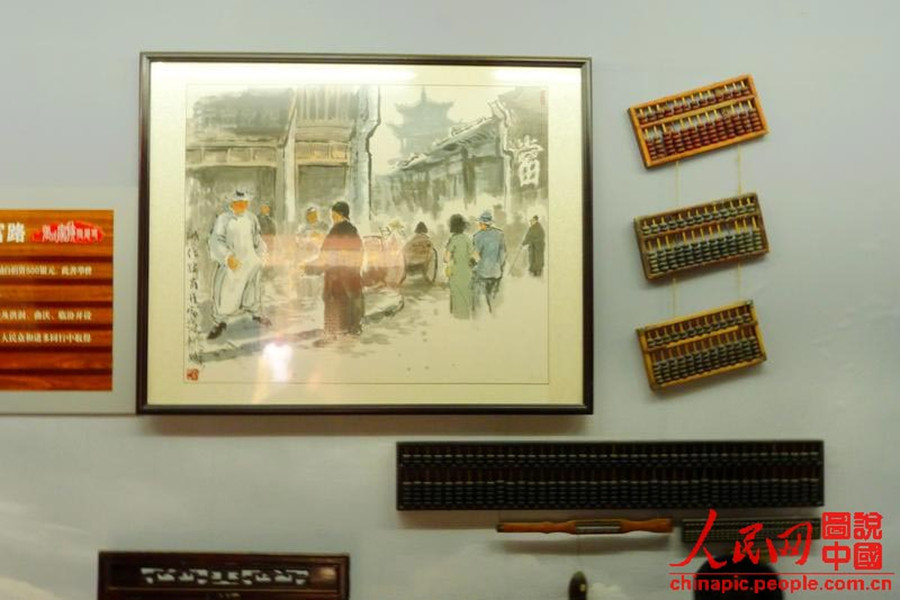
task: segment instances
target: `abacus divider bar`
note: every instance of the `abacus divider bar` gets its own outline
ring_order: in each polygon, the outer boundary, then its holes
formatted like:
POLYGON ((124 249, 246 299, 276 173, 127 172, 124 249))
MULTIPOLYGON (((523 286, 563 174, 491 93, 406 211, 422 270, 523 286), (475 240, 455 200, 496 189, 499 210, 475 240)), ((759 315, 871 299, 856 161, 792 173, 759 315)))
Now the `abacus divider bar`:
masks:
POLYGON ((754 204, 758 204, 758 197, 757 192, 747 192, 741 194, 720 198, 707 202, 662 212, 636 217, 635 219, 640 227, 647 225, 649 221, 671 218, 676 218, 691 211, 698 211, 704 209, 719 210, 719 206, 732 202, 747 200, 754 204))
POLYGON ((713 91, 717 88, 742 82, 747 84, 753 95, 755 95, 755 88, 752 84, 752 77, 748 74, 744 74, 733 78, 670 95, 629 107, 635 110, 635 117, 638 110, 643 109, 654 108, 659 105, 663 105, 668 102, 694 95, 698 95, 713 91))
MULTIPOLYGON (((641 123, 636 119, 632 121, 641 130, 651 129, 656 126, 667 125, 671 123, 681 121, 716 111, 720 111, 725 108, 732 107, 749 101, 752 102, 754 98, 745 97, 740 99, 732 99, 722 100, 712 105, 697 108, 687 112, 677 113, 652 121, 641 123)), ((754 104, 754 108, 758 110, 757 104, 754 104)))
MULTIPOLYGON (((700 319, 707 317, 712 318, 727 311, 749 306, 754 303, 750 300, 744 300, 735 303, 696 313, 686 315, 647 325, 638 329, 638 331, 644 331, 648 333, 654 332, 659 329, 677 325, 689 320, 700 319)), ((755 319, 755 310, 754 312, 754 321, 755 319)))
POLYGON ((706 222, 698 222, 680 227, 666 230, 658 233, 643 234, 640 227, 636 229, 643 238, 643 242, 647 244, 658 239, 662 240, 671 239, 678 239, 672 237, 676 234, 686 233, 695 234, 707 230, 710 226, 721 225, 734 225, 738 220, 747 219, 758 215, 755 213, 747 213, 745 214, 737 215, 719 218, 715 220, 706 222))

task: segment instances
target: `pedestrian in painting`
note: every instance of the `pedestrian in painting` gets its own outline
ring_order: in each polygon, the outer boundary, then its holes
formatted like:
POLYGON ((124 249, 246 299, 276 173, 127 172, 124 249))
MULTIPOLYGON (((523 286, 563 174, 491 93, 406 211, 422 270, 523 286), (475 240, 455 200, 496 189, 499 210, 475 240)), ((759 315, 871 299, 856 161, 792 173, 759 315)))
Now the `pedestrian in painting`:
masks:
MULTIPOLYGON (((328 230, 327 225, 319 219, 318 210, 315 206, 310 206, 305 210, 304 221, 297 226, 296 233, 299 244, 301 240, 314 239, 320 243, 322 239, 328 230)), ((315 248, 318 250, 318 246, 315 248)))
POLYGON ((266 288, 273 285, 277 280, 275 276, 275 267, 272 260, 277 252, 277 226, 271 215, 271 206, 267 203, 263 203, 260 207, 257 217, 259 224, 260 233, 266 248, 269 259, 268 263, 262 269, 263 288, 266 288))
POLYGON ((295 234, 295 243, 298 254, 297 258, 300 263, 307 261, 318 254, 325 236, 328 231, 327 225, 319 219, 318 210, 313 206, 309 206, 306 211, 303 222, 298 225, 295 234))
POLYGON ((479 231, 474 234, 473 238, 475 265, 473 271, 473 306, 477 312, 483 299, 490 313, 494 311, 506 260, 506 250, 505 239, 503 231, 493 225, 493 219, 490 211, 485 211, 479 218, 478 223, 479 231))
POLYGON ((428 228, 425 223, 420 221, 417 224, 414 230, 414 234, 412 238, 406 242, 405 247, 410 248, 416 246, 422 246, 420 247, 430 246, 431 241, 428 235, 428 228))
POLYGON ((429 235, 428 226, 420 220, 414 230, 414 234, 405 244, 403 248, 404 270, 404 277, 414 273, 421 274, 424 280, 430 285, 436 280, 438 268, 438 254, 429 235))
POLYGON ((358 335, 361 331, 361 323, 364 312, 361 272, 364 255, 362 240, 356 228, 349 220, 349 204, 340 200, 332 206, 331 215, 333 226, 325 237, 318 256, 304 267, 307 272, 324 273, 324 287, 323 291, 325 340, 332 340, 344 334, 358 335))
POLYGON ((535 277, 540 277, 544 267, 545 239, 545 232, 539 221, 539 217, 535 214, 530 221, 530 226, 522 242, 522 246, 528 248, 528 254, 529 264, 528 269, 530 274, 535 277))
POLYGON ((227 327, 228 321, 244 313, 249 313, 254 321, 267 327, 272 323, 261 313, 261 297, 260 274, 266 249, 260 230, 260 225, 256 215, 247 210, 251 199, 249 195, 237 190, 230 199, 229 208, 217 217, 208 241, 208 245, 211 257, 216 263, 213 285, 213 305, 212 309, 213 327, 207 337, 210 341, 220 337, 227 327))
POLYGON ((271 215, 271 206, 268 204, 263 204, 260 208, 258 219, 259 222, 261 235, 266 239, 276 236, 277 231, 276 223, 271 215))
MULTIPOLYGON (((318 210, 315 206, 309 206, 305 211, 303 221, 299 223, 295 231, 294 260, 295 265, 303 265, 318 255, 324 238, 328 231, 328 225, 320 220, 318 210)), ((322 293, 322 277, 305 277, 302 268, 291 277, 292 291, 294 298, 304 305, 310 305, 315 303, 322 293)))
POLYGON ((444 257, 445 267, 450 295, 450 311, 453 316, 460 319, 468 319, 472 317, 473 303, 472 276, 472 262, 474 251, 473 241, 464 232, 467 225, 465 218, 459 214, 453 214, 448 222, 451 235, 447 243, 444 257))

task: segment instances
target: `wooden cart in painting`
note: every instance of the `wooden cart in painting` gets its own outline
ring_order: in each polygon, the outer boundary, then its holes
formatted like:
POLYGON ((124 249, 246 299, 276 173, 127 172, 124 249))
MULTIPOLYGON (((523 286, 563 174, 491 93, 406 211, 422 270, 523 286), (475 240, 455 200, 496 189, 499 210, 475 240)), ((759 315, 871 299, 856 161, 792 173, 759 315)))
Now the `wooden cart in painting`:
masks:
POLYGON ((406 274, 420 274, 429 285, 434 283, 437 277, 438 265, 438 253, 431 240, 426 234, 416 234, 404 247, 403 252, 406 274))
POLYGON ((430 285, 436 281, 438 266, 438 255, 436 249, 428 236, 417 234, 404 244, 391 236, 375 235, 364 236, 363 240, 366 256, 366 262, 363 273, 363 283, 367 286, 382 284, 392 287, 400 287, 409 275, 420 275, 425 282, 430 285))

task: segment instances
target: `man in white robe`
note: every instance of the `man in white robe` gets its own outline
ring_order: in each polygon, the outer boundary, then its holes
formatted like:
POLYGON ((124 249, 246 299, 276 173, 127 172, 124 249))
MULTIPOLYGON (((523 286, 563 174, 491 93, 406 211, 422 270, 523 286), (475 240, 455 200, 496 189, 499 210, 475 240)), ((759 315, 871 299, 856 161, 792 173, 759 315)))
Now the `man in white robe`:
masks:
POLYGON ((261 312, 261 291, 260 278, 266 246, 261 235, 259 222, 255 214, 247 210, 251 197, 244 192, 236 191, 231 200, 229 209, 217 216, 208 243, 211 257, 217 264, 213 282, 213 327, 206 339, 217 339, 226 329, 229 320, 245 312, 250 314, 253 320, 266 327, 272 324, 261 312))

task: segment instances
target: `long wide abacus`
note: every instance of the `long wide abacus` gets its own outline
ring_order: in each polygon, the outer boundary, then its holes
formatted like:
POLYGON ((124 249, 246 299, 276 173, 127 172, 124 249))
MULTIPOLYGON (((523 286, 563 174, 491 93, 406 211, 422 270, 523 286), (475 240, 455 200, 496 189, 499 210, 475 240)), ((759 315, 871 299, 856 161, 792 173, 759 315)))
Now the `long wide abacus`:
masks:
POLYGON ((751 300, 639 328, 637 332, 650 388, 657 390, 722 373, 756 365, 766 360, 766 354, 755 310, 751 300))
POLYGON ((821 506, 824 501, 824 447, 822 441, 776 441, 580 442, 402 442, 397 445, 397 510, 636 509, 741 508, 821 506))
POLYGON ((748 193, 707 203, 636 218, 634 224, 645 277, 651 280, 698 268, 762 255, 770 250, 758 198, 755 193, 748 193))
POLYGON ((742 76, 630 107, 629 112, 645 166, 649 168, 765 135, 769 131, 751 75, 742 76))

